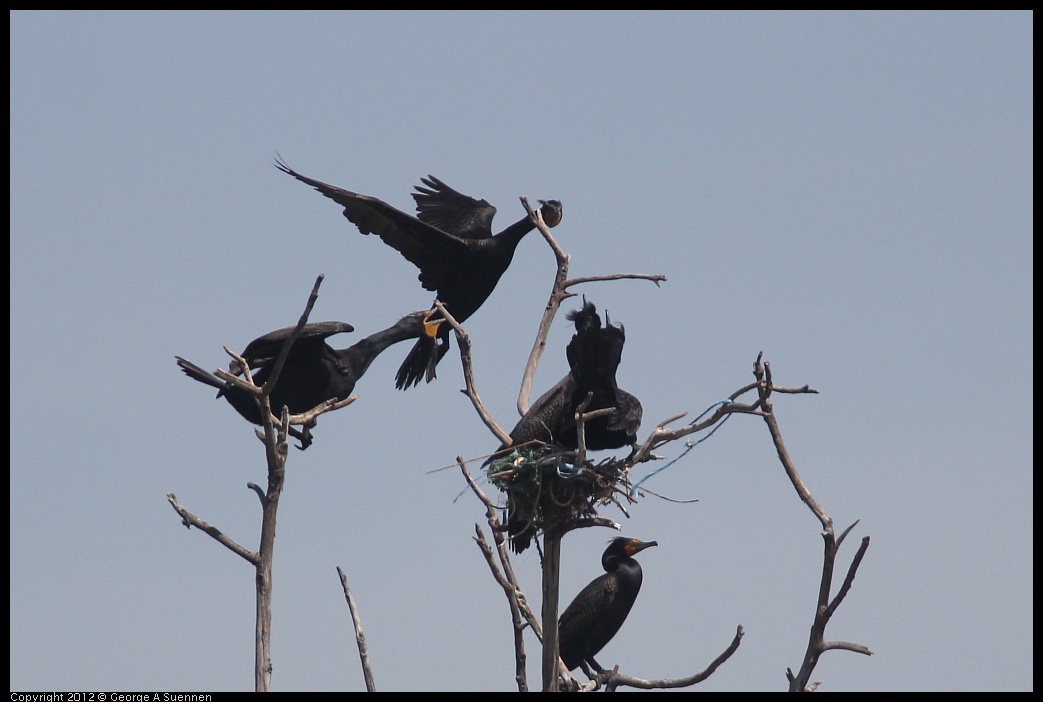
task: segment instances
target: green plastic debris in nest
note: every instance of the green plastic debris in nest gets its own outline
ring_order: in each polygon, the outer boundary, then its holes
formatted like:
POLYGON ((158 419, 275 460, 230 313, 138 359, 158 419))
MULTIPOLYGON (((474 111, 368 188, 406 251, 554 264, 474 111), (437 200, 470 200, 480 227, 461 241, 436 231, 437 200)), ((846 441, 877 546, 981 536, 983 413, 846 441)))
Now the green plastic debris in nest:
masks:
POLYGON ((498 488, 515 496, 529 496, 534 499, 541 493, 558 507, 578 507, 581 502, 592 508, 597 503, 607 501, 612 495, 616 483, 627 480, 627 473, 622 468, 622 462, 610 458, 595 464, 588 461, 584 467, 576 467, 575 462, 576 452, 553 444, 534 442, 513 449, 508 453, 489 462, 487 466, 487 476, 490 482, 498 488))

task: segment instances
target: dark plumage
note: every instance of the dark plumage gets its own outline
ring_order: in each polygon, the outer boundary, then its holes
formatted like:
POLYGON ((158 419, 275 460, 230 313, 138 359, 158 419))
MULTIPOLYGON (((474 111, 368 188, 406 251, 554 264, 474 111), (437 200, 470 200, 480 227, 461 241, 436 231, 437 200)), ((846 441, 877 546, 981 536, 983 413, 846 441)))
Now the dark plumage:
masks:
POLYGON ((588 664, 598 672, 604 670, 594 658, 619 630, 632 608, 640 589, 643 577, 641 566, 632 556, 649 547, 658 546, 656 541, 644 542, 631 538, 617 537, 610 542, 602 557, 602 565, 606 573, 593 580, 572 601, 559 618, 559 655, 569 671, 582 665, 589 676, 588 664))
POLYGON ((588 413, 599 409, 616 408, 610 415, 586 421, 584 426, 585 444, 589 450, 615 449, 635 443, 642 415, 642 406, 637 398, 617 386, 616 374, 625 340, 623 325, 614 326, 609 322, 607 313, 604 327, 593 303, 585 300, 582 308, 568 313, 565 318, 575 323, 576 331, 566 350, 571 372, 534 403, 512 431, 511 436, 513 445, 536 439, 574 450, 579 447, 574 413, 590 394, 590 401, 583 412, 588 413))
MULTIPOLYGON (((433 176, 426 177, 413 195, 418 213, 416 217, 401 211, 376 198, 356 193, 301 175, 277 159, 277 168, 314 188, 344 207, 343 214, 364 234, 375 234, 420 269, 419 280, 425 289, 436 292, 437 298, 457 321, 464 322, 485 302, 510 264, 518 242, 536 226, 527 215, 494 236, 491 227, 496 208, 484 200, 478 200, 458 192, 433 176)), ((448 350, 450 328, 433 316, 426 335, 420 336, 396 375, 396 386, 401 390, 417 385, 424 376, 429 383, 434 378, 436 365, 448 350)), ((558 200, 541 201, 541 213, 547 225, 553 227, 561 221, 562 207, 558 200)))
MULTIPOLYGON (((354 331, 352 325, 335 321, 306 324, 291 348, 279 378, 269 398, 273 413, 278 415, 285 405, 291 415, 303 413, 330 399, 340 400, 349 396, 358 380, 381 352, 391 345, 407 339, 416 338, 424 333, 423 313, 414 313, 404 317, 391 327, 371 335, 344 349, 334 349, 325 342, 327 338, 338 333, 354 331)), ((225 397, 241 416, 255 424, 261 424, 261 414, 255 398, 247 392, 180 357, 176 357, 177 363, 189 377, 219 389, 217 397, 225 397)), ((289 327, 269 333, 250 342, 241 355, 250 366, 254 381, 259 387, 268 380, 284 343, 295 327, 289 327)), ((301 440, 303 450, 311 443, 310 426, 306 426, 302 433, 292 428, 291 433, 301 440)), ((241 373, 234 360, 230 365, 232 373, 241 373)))
MULTIPOLYGON (((612 414, 584 422, 585 447, 590 450, 613 449, 635 444, 642 415, 642 407, 639 399, 617 387, 615 378, 625 339, 624 329, 609 322, 603 327, 594 304, 585 300, 582 308, 568 313, 565 318, 575 323, 576 332, 566 348, 570 371, 561 381, 537 399, 511 432, 512 447, 536 440, 574 451, 579 448, 575 412, 590 397, 584 413, 614 407, 612 414)), ((508 531, 513 549, 519 553, 527 548, 536 530, 533 520, 538 506, 532 495, 512 494, 508 496, 508 531)))

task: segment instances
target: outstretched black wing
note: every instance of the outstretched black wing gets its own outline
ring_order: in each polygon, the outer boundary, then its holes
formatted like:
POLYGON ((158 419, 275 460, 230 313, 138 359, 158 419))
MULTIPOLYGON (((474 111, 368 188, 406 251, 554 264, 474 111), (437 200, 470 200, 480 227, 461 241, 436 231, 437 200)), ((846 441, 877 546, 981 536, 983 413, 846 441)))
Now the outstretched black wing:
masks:
POLYGON ((364 234, 376 234, 386 243, 397 250, 420 270, 419 280, 425 289, 438 292, 454 268, 454 262, 467 254, 467 239, 459 237, 402 211, 376 198, 352 192, 302 175, 290 168, 278 158, 275 164, 278 169, 311 186, 327 197, 344 207, 343 214, 364 234))
POLYGON ((419 219, 441 230, 466 239, 483 239, 492 237, 492 221, 497 209, 484 199, 479 200, 456 191, 432 175, 422 178, 423 186, 415 186, 417 192, 413 194, 417 209, 419 219))

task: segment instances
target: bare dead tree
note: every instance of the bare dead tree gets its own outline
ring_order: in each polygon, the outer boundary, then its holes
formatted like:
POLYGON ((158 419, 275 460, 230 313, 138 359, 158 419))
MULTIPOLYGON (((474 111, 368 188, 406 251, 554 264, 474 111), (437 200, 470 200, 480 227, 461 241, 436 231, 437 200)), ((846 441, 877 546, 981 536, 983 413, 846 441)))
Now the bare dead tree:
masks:
MULTIPOLYGON (((845 581, 834 599, 828 600, 837 550, 854 525, 835 539, 832 522, 800 478, 785 448, 771 400, 773 393, 812 394, 818 392, 807 385, 800 387, 774 386, 770 366, 759 353, 754 364, 754 381, 736 390, 707 417, 701 417, 680 428, 667 428, 687 414, 682 412, 659 423, 642 443, 633 447, 629 455, 616 463, 620 477, 610 500, 626 512, 619 500, 636 501, 637 491, 629 482, 630 469, 636 464, 661 459, 653 453, 658 448, 698 432, 711 431, 732 414, 760 415, 765 421, 782 465, 798 494, 822 523, 825 549, 818 605, 804 662, 796 674, 786 669, 791 690, 811 690, 819 684, 808 682, 822 651, 837 649, 872 655, 866 646, 845 642, 826 642, 823 637, 826 624, 850 588, 870 539, 866 536, 849 568, 845 581), (756 390, 756 400, 747 403, 739 402, 741 397, 756 390)), ((543 526, 542 581, 543 606, 539 626, 514 576, 496 509, 470 476, 461 457, 457 461, 471 489, 486 506, 486 515, 497 546, 498 565, 492 559, 493 552, 476 524, 477 541, 495 579, 507 594, 515 635, 516 678, 519 691, 527 691, 523 629, 529 625, 543 643, 543 691, 556 691, 562 679, 573 689, 580 689, 557 656, 557 623, 560 539, 569 530, 602 522, 602 517, 585 518, 566 525, 543 526)), ((553 251, 558 265, 554 283, 524 372, 517 407, 522 416, 528 408, 532 383, 552 323, 562 301, 574 295, 568 288, 585 282, 633 278, 650 280, 659 285, 665 276, 626 273, 568 279, 569 255, 563 251, 524 197, 520 200, 553 251)), ((683 687, 695 684, 709 677, 738 647, 744 631, 740 624, 731 645, 701 673, 674 679, 646 680, 619 674, 618 668, 598 674, 584 689, 615 690, 620 684, 643 689, 683 687)), ((503 445, 510 444, 506 434, 487 412, 477 391, 472 369, 469 338, 448 312, 438 305, 458 336, 465 381, 465 391, 484 422, 503 445)), ((593 465, 586 458, 583 441, 583 424, 598 413, 584 414, 582 405, 576 415, 579 443, 574 464, 588 471, 593 465)))
POLYGON ((797 673, 788 668, 786 672, 790 691, 814 691, 821 682, 810 683, 810 678, 821 654, 828 650, 847 650, 871 656, 873 652, 864 645, 839 641, 828 642, 824 640, 825 628, 834 613, 849 591, 858 568, 869 546, 870 536, 864 537, 849 566, 844 582, 834 598, 830 600, 830 593, 837 554, 842 542, 858 522, 852 524, 842 532, 839 538, 835 537, 833 521, 811 494, 797 472, 783 441, 781 431, 774 413, 771 398, 773 390, 771 367, 767 362, 762 363, 759 354, 754 371, 758 381, 759 402, 779 458, 790 480, 801 499, 818 518, 823 528, 821 534, 824 541, 823 564, 817 606, 804 659, 797 673))
POLYGON ((291 424, 308 426, 321 414, 354 402, 355 396, 336 401, 330 400, 305 413, 291 416, 284 406, 278 419, 272 415, 269 397, 279 378, 292 345, 305 325, 317 298, 323 275, 318 275, 304 310, 294 330, 286 339, 267 382, 259 387, 254 384, 250 368, 243 358, 225 347, 226 351, 237 361, 243 371, 243 379, 221 369, 214 374, 253 394, 260 409, 263 427, 255 432, 264 443, 268 477, 267 490, 250 481, 246 486, 256 493, 260 501, 262 513, 259 549, 255 552, 245 548, 213 526, 188 511, 178 500, 174 493, 167 493, 168 501, 181 518, 185 528, 196 527, 255 567, 256 607, 255 648, 255 691, 269 691, 272 668, 270 656, 272 571, 277 512, 284 481, 291 424))
MULTIPOLYGON (((666 276, 639 274, 618 274, 607 276, 593 276, 569 281, 567 275, 570 257, 560 248, 542 220, 541 214, 530 207, 526 198, 521 198, 522 204, 554 252, 557 265, 555 280, 523 377, 518 403, 518 411, 523 414, 527 410, 533 376, 545 346, 550 327, 562 301, 574 295, 568 292, 568 287, 583 282, 632 278, 650 280, 658 285, 666 276)), ((544 535, 542 554, 542 579, 541 640, 543 644, 542 667, 543 691, 557 691, 562 672, 573 688, 577 685, 565 669, 558 656, 557 630, 560 556, 560 540, 566 530, 546 529, 544 535)), ((465 391, 483 421, 502 444, 510 444, 509 437, 490 416, 480 398, 475 385, 470 353, 470 341, 465 331, 440 304, 435 304, 449 322, 458 338, 465 381, 465 391)), ((606 412, 584 413, 581 405, 576 416, 580 448, 575 465, 584 465, 585 451, 583 446, 584 422, 606 412)), ((516 654, 519 689, 526 689, 523 642, 516 635, 516 654)), ((502 527, 498 521, 493 533, 502 541, 502 527)), ((516 627, 522 619, 512 609, 512 618, 516 627)), ((584 525, 590 525, 592 520, 584 520, 584 525)), ((473 490, 477 487, 469 480, 473 490)))

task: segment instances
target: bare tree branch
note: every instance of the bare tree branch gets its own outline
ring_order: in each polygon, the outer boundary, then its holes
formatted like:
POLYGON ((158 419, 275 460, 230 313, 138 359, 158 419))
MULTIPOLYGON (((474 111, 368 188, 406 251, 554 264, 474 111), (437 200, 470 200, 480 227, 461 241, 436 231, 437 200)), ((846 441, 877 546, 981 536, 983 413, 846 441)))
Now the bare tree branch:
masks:
POLYGON ((500 584, 508 600, 512 618, 512 626, 514 634, 515 658, 516 663, 515 676, 518 692, 528 692, 526 669, 526 657, 524 645, 524 629, 526 625, 522 615, 516 589, 500 571, 493 559, 493 551, 486 540, 480 526, 476 523, 475 528, 476 535, 475 539, 486 560, 495 580, 500 584))
MULTIPOLYGON (((539 620, 525 598, 515 575, 507 550, 506 540, 503 536, 503 527, 499 519, 496 506, 481 490, 471 476, 462 457, 457 457, 458 464, 470 488, 486 507, 486 516, 497 546, 497 552, 502 570, 492 561, 492 550, 488 545, 480 528, 476 525, 476 540, 486 559, 494 578, 504 590, 511 608, 515 634, 516 666, 516 680, 520 691, 528 691, 526 670, 525 665, 526 659, 522 634, 526 625, 533 630, 539 640, 543 643, 543 629, 539 620)), ((558 659, 558 673, 575 685, 570 673, 558 659)))
POLYGON ((306 325, 318 296, 318 290, 324 278, 324 274, 320 274, 316 280, 303 312, 294 330, 285 341, 273 367, 272 372, 262 389, 262 393, 266 398, 270 395, 275 386, 288 357, 290 349, 298 337, 302 329, 306 325))
MULTIPOLYGON (((520 589, 513 577, 513 570, 509 577, 499 568, 493 558, 493 551, 484 537, 481 529, 476 523, 475 527, 476 535, 475 540, 483 554, 494 578, 504 591, 510 607, 514 637, 516 669, 515 676, 519 692, 528 692, 525 664, 526 658, 523 633, 526 623, 518 595, 520 589)), ((457 456, 457 462, 470 488, 486 506, 486 516, 493 529, 494 539, 498 533, 495 528, 500 525, 494 504, 484 495, 471 476, 462 457, 457 456)), ((501 535, 498 540, 503 540, 501 535)))
POLYGON ((551 325, 563 300, 571 296, 565 289, 570 256, 562 250, 544 223, 541 211, 533 211, 526 197, 521 197, 521 203, 554 253, 557 267, 554 283, 538 329, 536 338, 523 372, 522 382, 517 405, 519 416, 523 416, 528 409, 532 386, 538 364, 546 345, 546 340, 551 325))
POLYGON ((533 211, 526 197, 520 197, 521 203, 552 250, 555 256, 557 270, 551 292, 542 317, 533 346, 523 372, 522 381, 517 406, 519 416, 524 416, 528 409, 534 380, 539 361, 545 348, 549 330, 562 302, 575 294, 568 291, 571 286, 589 282, 629 279, 650 280, 658 286, 667 279, 665 275, 625 273, 583 277, 567 279, 570 255, 563 251, 542 220, 542 214, 539 210, 533 211))
POLYGON ((755 367, 755 374, 760 382, 759 386, 760 404, 764 411, 763 418, 767 425, 777 452, 779 459, 799 496, 820 521, 824 529, 828 530, 832 538, 833 527, 832 520, 811 494, 797 472, 794 464, 785 447, 779 427, 773 412, 770 396, 773 390, 770 364, 766 362, 762 363, 759 354, 755 367))
POLYGON ((465 382, 465 388, 464 392, 471 400, 473 405, 484 423, 504 445, 511 443, 510 437, 495 421, 485 407, 478 394, 475 385, 471 360, 471 346, 469 336, 437 298, 433 303, 445 319, 455 331, 459 347, 465 382))
POLYGON ((358 399, 358 395, 353 394, 345 398, 339 399, 330 399, 326 400, 310 410, 301 414, 289 415, 288 420, 289 424, 293 424, 309 426, 314 424, 315 419, 322 414, 340 409, 353 403, 358 399))
POLYGON ((825 614, 826 618, 830 618, 847 594, 851 587, 857 570, 869 546, 870 536, 864 537, 858 550, 849 567, 847 575, 840 589, 834 598, 827 607, 825 614))
MULTIPOLYGON (((850 588, 859 565, 869 545, 869 538, 865 536, 850 567, 846 578, 836 598, 831 603, 829 597, 839 542, 835 537, 833 521, 810 492, 799 475, 782 439, 782 434, 773 410, 771 395, 774 390, 770 363, 762 362, 762 353, 754 363, 754 374, 758 382, 759 403, 763 410, 762 417, 768 428, 779 459, 797 494, 821 523, 823 528, 821 533, 824 543, 823 565, 820 581, 817 607, 802 665, 795 675, 790 668, 786 670, 790 691, 816 689, 819 683, 811 683, 810 678, 822 653, 828 649, 848 650, 872 656, 872 651, 863 645, 844 642, 825 642, 824 637, 825 629, 831 617, 850 588)), ((851 531, 853 524, 841 535, 841 540, 851 531)))
POLYGON ((348 584, 346 575, 338 565, 337 570, 349 609, 355 631, 357 644, 366 685, 367 692, 375 692, 376 688, 369 659, 363 631, 357 608, 356 602, 348 584))
POLYGON ((168 493, 167 498, 171 505, 182 518, 182 523, 188 528, 194 526, 210 536, 226 547, 252 564, 256 566, 260 560, 258 554, 243 547, 215 527, 200 519, 190 512, 181 504, 173 493, 168 493))
POLYGON ((622 531, 622 525, 615 521, 608 518, 600 517, 586 517, 577 519, 569 525, 562 533, 563 534, 582 528, 598 527, 609 528, 618 531, 622 531))
POLYGON ((628 676, 618 673, 618 665, 617 670, 609 671, 604 680, 599 679, 603 676, 598 676, 600 683, 605 685, 608 691, 614 691, 616 687, 623 685, 643 689, 663 689, 687 687, 702 682, 715 672, 719 666, 731 657, 738 648, 744 633, 744 628, 740 624, 732 641, 729 645, 704 671, 685 678, 646 680, 628 676))
POLYGON ((569 279, 564 282, 565 290, 576 285, 588 283, 628 279, 645 280, 651 281, 659 288, 661 283, 667 281, 666 276, 661 274, 618 273, 614 274, 577 277, 569 279))
POLYGON ((764 416, 763 404, 773 391, 790 394, 817 394, 818 391, 806 385, 800 388, 791 388, 774 386, 766 387, 763 375, 757 376, 763 354, 760 352, 755 363, 755 374, 757 381, 746 385, 736 390, 707 418, 694 421, 683 427, 674 431, 665 427, 688 414, 681 413, 664 420, 653 430, 645 441, 632 452, 631 456, 626 459, 626 463, 631 466, 641 462, 658 459, 652 451, 666 444, 693 433, 700 432, 717 424, 730 415, 738 413, 764 416), (753 390, 759 390, 758 400, 751 404, 737 403, 738 398, 753 390))

